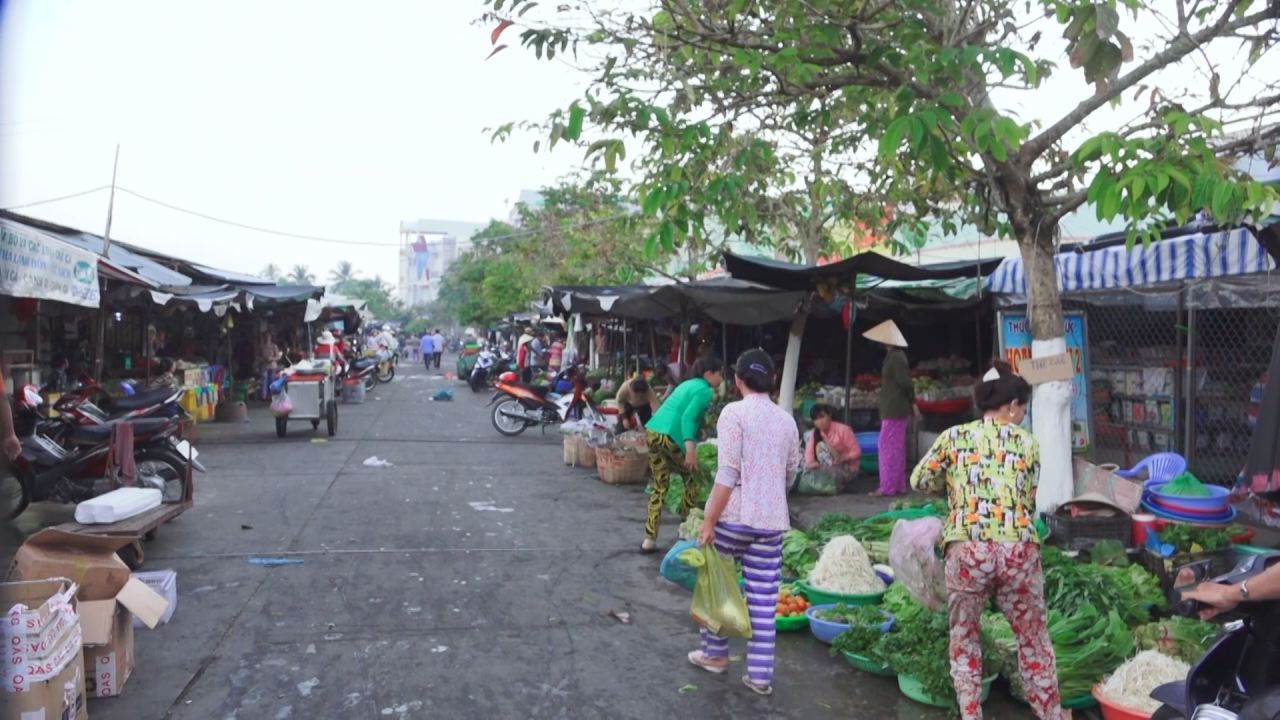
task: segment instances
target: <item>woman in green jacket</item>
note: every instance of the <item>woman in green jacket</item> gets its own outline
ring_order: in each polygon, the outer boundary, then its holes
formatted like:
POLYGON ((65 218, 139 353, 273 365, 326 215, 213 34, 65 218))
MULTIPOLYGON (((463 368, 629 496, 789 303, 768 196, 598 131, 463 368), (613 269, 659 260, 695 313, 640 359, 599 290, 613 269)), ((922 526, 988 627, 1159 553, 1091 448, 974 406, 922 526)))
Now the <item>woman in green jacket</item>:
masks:
MULTIPOLYGON (((683 470, 688 478, 698 467, 696 448, 697 437, 707 409, 723 379, 723 363, 714 356, 701 357, 694 363, 690 378, 679 385, 659 408, 646 425, 649 464, 652 476, 653 491, 648 501, 644 540, 641 547, 644 552, 655 552, 661 513, 669 486, 671 473, 683 470)), ((691 482, 685 482, 681 514, 685 516, 696 503, 696 486, 691 482)))

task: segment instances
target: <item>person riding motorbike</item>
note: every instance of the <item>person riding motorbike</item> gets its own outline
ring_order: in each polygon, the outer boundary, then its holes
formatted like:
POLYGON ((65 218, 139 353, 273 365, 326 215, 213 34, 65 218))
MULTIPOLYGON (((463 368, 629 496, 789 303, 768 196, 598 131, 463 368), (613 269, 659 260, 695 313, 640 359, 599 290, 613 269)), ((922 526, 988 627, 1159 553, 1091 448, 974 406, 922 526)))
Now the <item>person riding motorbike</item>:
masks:
POLYGON ((1280 599, 1280 565, 1273 565, 1254 577, 1236 584, 1221 583, 1207 581, 1181 593, 1182 601, 1197 601, 1209 606, 1200 612, 1200 618, 1206 620, 1235 609, 1241 602, 1254 602, 1280 599))

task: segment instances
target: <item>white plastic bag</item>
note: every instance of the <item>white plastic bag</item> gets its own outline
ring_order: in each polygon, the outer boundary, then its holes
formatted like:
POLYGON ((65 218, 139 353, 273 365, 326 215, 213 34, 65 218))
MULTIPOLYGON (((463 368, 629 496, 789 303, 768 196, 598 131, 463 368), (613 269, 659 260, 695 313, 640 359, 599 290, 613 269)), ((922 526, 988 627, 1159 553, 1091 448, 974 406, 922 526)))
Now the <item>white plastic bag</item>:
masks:
POLYGON ((937 544, 943 529, 941 518, 927 517, 915 520, 898 520, 891 534, 889 548, 889 561, 895 575, 895 581, 902 584, 912 597, 925 608, 932 611, 938 610, 946 606, 945 568, 937 553, 937 544))
POLYGON ((270 407, 271 414, 275 417, 284 417, 289 415, 293 409, 293 405, 287 391, 282 390, 273 400, 270 407))

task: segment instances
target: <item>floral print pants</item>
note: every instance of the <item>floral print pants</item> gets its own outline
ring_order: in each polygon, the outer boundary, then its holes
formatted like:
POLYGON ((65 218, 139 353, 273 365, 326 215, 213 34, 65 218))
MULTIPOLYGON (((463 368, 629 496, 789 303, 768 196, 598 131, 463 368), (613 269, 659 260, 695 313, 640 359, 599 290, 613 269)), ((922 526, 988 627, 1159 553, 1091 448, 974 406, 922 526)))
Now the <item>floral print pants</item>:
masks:
POLYGON ((1058 720, 1062 717, 1054 653, 1048 633, 1044 597, 1044 585, 1039 546, 1033 543, 963 541, 951 543, 947 548, 945 570, 949 609, 951 673, 962 718, 966 720, 982 720, 981 700, 983 665, 980 637, 980 618, 993 592, 999 608, 1007 618, 1018 640, 1018 657, 1025 697, 1036 716, 1042 720, 1058 720))

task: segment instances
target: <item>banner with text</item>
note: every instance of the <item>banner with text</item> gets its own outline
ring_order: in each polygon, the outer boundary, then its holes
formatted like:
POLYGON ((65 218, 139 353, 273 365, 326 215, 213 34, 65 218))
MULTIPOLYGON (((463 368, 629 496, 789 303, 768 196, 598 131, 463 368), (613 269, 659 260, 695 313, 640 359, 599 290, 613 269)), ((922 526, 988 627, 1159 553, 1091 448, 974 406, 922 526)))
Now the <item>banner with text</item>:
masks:
POLYGON ((98 279, 98 256, 34 229, 0 218, 0 293, 14 297, 43 299, 96 308, 100 303, 100 291, 98 279))
MULTIPOLYGON (((1089 380, 1087 362, 1087 338, 1084 313, 1066 312, 1064 318, 1064 335, 1066 350, 1072 361, 1071 394, 1072 445, 1075 453, 1087 453, 1091 450, 1092 432, 1089 404, 1091 386, 1089 380)), ((1019 372, 1020 362, 1031 360, 1032 335, 1029 320, 1024 312, 1001 312, 999 316, 998 332, 1001 356, 1019 372)))

